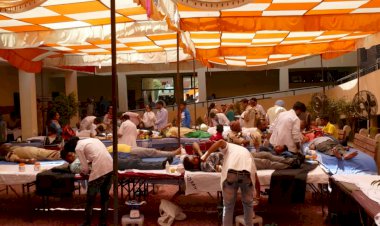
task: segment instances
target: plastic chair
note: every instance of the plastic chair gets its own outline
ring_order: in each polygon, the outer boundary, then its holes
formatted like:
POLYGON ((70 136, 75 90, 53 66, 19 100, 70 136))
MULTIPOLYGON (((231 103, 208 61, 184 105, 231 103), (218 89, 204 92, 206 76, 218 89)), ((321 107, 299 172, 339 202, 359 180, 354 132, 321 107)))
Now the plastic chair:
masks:
MULTIPOLYGON (((238 226, 241 224, 241 225, 245 225, 244 219, 244 215, 240 215, 235 217, 235 225, 238 226)), ((264 225, 263 224, 263 218, 257 215, 255 215, 255 217, 253 219, 253 225, 258 224, 260 226, 264 225)))

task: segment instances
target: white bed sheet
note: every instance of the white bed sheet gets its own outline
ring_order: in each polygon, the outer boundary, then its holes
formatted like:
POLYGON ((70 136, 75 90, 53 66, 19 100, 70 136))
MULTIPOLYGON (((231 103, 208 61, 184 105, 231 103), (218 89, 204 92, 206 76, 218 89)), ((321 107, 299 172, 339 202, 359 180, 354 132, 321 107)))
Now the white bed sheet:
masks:
POLYGON ((337 181, 351 183, 356 185, 367 197, 376 202, 380 205, 380 194, 378 185, 371 185, 372 182, 380 180, 380 175, 359 175, 348 174, 344 175, 333 175, 332 177, 337 181))
MULTIPOLYGON (((220 173, 213 173, 197 171, 196 172, 186 171, 184 176, 185 178, 186 191, 185 192, 186 195, 203 192, 212 192, 221 191, 220 180, 220 173)), ((329 181, 329 175, 318 165, 316 168, 308 173, 307 179, 307 183, 312 184, 327 184, 329 181)), ((257 172, 261 187, 268 187, 270 184, 271 176, 275 170, 260 170, 257 172)))
POLYGON ((25 172, 19 172, 19 166, 17 165, 0 165, 0 184, 5 185, 19 185, 34 182, 38 173, 44 170, 47 170, 64 163, 64 161, 56 161, 52 162, 47 162, 45 163, 41 162, 41 167, 40 171, 35 171, 34 169, 34 165, 29 164, 25 165, 26 167, 24 168, 26 168, 25 172))

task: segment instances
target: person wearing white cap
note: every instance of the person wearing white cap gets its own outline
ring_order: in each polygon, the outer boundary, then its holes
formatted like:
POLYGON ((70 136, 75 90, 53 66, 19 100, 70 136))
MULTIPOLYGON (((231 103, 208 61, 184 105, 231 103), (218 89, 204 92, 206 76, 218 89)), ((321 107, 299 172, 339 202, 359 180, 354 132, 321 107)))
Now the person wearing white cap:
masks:
POLYGON ((273 106, 267 110, 267 112, 266 117, 269 124, 270 125, 272 125, 277 117, 281 112, 285 112, 287 110, 284 108, 285 102, 282 100, 277 100, 273 106))

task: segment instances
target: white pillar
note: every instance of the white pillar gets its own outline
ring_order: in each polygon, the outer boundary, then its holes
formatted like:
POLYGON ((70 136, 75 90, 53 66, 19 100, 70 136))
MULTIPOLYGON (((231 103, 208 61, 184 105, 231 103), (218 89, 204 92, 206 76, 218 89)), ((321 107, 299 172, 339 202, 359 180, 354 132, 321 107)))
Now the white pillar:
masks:
POLYGON ((37 112, 36 95, 36 81, 34 73, 29 73, 19 69, 19 86, 20 100, 21 122, 22 127, 21 131, 22 135, 22 139, 25 140, 28 138, 38 135, 37 112))
POLYGON ((128 109, 128 98, 127 81, 126 74, 124 73, 119 73, 117 74, 118 82, 118 108, 119 106, 118 111, 121 112, 126 112, 128 109))
MULTIPOLYGON (((65 91, 66 95, 68 95, 72 93, 74 93, 75 96, 77 101, 78 101, 78 93, 77 76, 77 72, 75 71, 70 71, 65 74, 65 91)), ((77 122, 81 121, 80 120, 79 116, 79 112, 77 112, 77 114, 73 117, 71 118, 70 123, 71 127, 75 127, 77 122)))
POLYGON ((203 102, 206 101, 207 97, 206 77, 206 68, 201 68, 197 71, 198 79, 198 86, 199 98, 199 102, 203 102))
POLYGON ((285 68, 280 68, 279 75, 279 89, 280 91, 284 91, 289 90, 289 70, 286 66, 285 68))

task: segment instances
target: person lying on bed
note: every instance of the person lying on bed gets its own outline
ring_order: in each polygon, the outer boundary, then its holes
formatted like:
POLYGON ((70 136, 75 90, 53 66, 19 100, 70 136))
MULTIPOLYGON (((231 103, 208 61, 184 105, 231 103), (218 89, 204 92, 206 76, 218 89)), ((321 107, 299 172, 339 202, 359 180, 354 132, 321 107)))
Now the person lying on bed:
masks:
POLYGON ((316 150, 323 153, 327 155, 334 156, 339 159, 348 160, 353 158, 359 153, 356 151, 348 153, 348 148, 343 146, 336 140, 332 138, 327 136, 322 136, 324 137, 318 137, 313 140, 308 146, 309 150, 316 150))
POLYGON ((7 143, 0 146, 0 160, 3 160, 11 162, 23 163, 32 164, 36 162, 37 161, 56 160, 60 160, 61 159, 60 155, 60 151, 34 147, 32 146, 14 146, 8 143, 7 143))
MULTIPOLYGON (((181 147, 174 151, 162 151, 155 149, 151 148, 133 147, 123 144, 118 144, 118 153, 119 151, 118 160, 118 170, 133 169, 138 169, 147 170, 160 169, 164 169, 167 161, 172 162, 174 156, 181 154, 181 147), (165 156, 165 160, 152 161, 146 162, 141 159, 146 158, 160 158, 165 156)), ((61 151, 61 157, 70 164, 70 171, 74 173, 80 173, 81 168, 80 162, 76 157, 75 152, 66 152, 61 151)), ((113 151, 112 146, 107 148, 110 153, 113 151)))
MULTIPOLYGON (((193 171, 216 172, 221 172, 223 164, 223 154, 219 152, 214 152, 208 157, 206 161, 200 161, 200 156, 202 156, 202 152, 198 151, 196 155, 187 156, 183 159, 183 163, 185 170, 193 171)), ((255 152, 251 154, 254 159, 254 162, 256 166, 257 170, 272 169, 276 170, 278 169, 299 168, 300 164, 297 158, 286 158, 281 156, 277 156, 272 154, 268 152, 255 152)))

